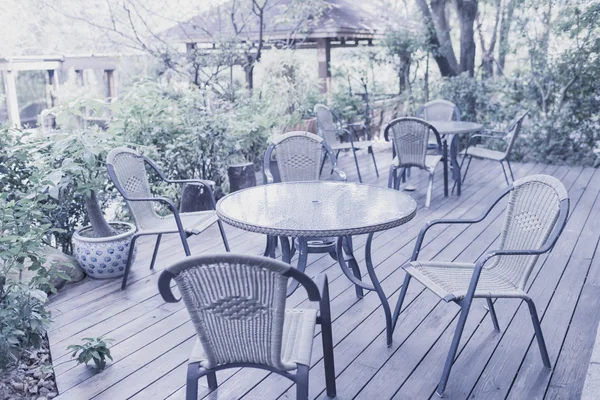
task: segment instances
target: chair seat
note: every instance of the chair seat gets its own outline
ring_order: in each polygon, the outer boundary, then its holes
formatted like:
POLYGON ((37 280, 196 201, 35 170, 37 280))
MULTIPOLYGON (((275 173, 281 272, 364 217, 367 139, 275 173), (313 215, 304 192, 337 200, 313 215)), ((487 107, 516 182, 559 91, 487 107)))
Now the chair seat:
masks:
MULTIPOLYGON (((283 364, 300 364, 310 366, 310 362, 317 315, 317 309, 286 309, 283 330, 281 356, 283 364)), ((207 368, 208 366, 204 365, 207 360, 203 347, 199 339, 197 339, 189 359, 188 363, 200 362, 202 367, 207 368)))
MULTIPOLYGON (((426 169, 430 170, 434 170, 437 165, 442 159, 443 157, 440 155, 426 155, 425 162, 426 169)), ((398 157, 394 157, 393 162, 392 162, 394 166, 399 167, 400 167, 400 165, 398 157)))
MULTIPOLYGON (((475 266, 475 264, 467 263, 460 263, 428 261, 430 262, 411 262, 409 267, 404 268, 406 272, 424 285, 445 301, 454 301, 463 299, 466 295, 475 266)), ((526 297, 526 293, 512 283, 508 281, 494 268, 484 268, 480 276, 474 297, 485 298, 512 297, 526 297)))
MULTIPOLYGON (((187 234, 199 234, 219 220, 214 210, 205 211, 180 213, 180 216, 184 230, 187 234)), ((140 233, 144 234, 173 233, 179 232, 173 215, 170 215, 156 220, 156 221, 151 227, 143 228, 138 228, 140 233)))
MULTIPOLYGON (((338 143, 329 143, 332 150, 343 150, 352 149, 352 143, 348 142, 343 142, 345 143, 336 142, 338 143)), ((353 144, 354 144, 354 148, 359 149, 363 149, 371 147, 373 145, 373 141, 354 141, 353 144)))
POLYGON ((493 160, 497 161, 501 161, 505 159, 505 153, 503 152, 492 150, 486 148, 480 147, 470 147, 466 150, 460 152, 464 155, 467 151, 467 154, 475 157, 493 160))

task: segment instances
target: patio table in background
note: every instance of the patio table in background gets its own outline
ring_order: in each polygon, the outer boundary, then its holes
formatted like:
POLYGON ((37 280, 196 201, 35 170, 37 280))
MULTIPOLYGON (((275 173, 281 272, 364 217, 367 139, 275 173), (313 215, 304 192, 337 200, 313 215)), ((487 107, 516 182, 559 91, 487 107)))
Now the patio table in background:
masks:
POLYGON ((453 177, 456 182, 457 190, 457 195, 461 196, 461 188, 462 184, 460 167, 458 162, 459 142, 459 137, 462 135, 469 135, 480 131, 483 129, 483 125, 478 123, 463 121, 427 121, 436 128, 440 135, 445 135, 445 139, 449 147, 449 155, 453 177))
MULTIPOLYGON (((371 257, 371 245, 374 233, 399 226, 409 221, 415 216, 417 205, 415 200, 407 194, 391 189, 362 184, 334 182, 289 182, 253 187, 229 194, 217 202, 217 215, 225 222, 233 226, 248 231, 281 238, 282 247, 282 260, 289 263, 292 257, 288 238, 296 238, 298 246, 298 269, 304 271, 307 264, 307 244, 310 239, 333 237, 337 237, 336 251, 330 254, 336 258, 344 274, 357 288, 357 295, 362 296, 362 289, 374 291, 378 294, 386 316, 387 344, 391 345, 392 335, 391 311, 385 294, 376 275, 371 257), (368 234, 365 249, 365 263, 371 283, 362 282, 359 266, 353 254, 352 235, 368 234)), ((288 293, 294 292, 295 287, 290 287, 288 293)), ((270 241, 270 246, 274 246, 274 241, 270 241)))

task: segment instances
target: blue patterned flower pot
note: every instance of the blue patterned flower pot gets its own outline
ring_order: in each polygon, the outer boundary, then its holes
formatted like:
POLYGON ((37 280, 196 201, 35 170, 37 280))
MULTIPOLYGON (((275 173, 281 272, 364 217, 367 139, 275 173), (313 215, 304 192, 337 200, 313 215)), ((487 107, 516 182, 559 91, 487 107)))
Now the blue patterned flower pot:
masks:
MULTIPOLYGON (((91 225, 76 231, 73 235, 72 241, 74 250, 74 254, 80 265, 90 277, 100 279, 108 279, 123 276, 127 262, 132 237, 135 233, 136 227, 132 224, 124 222, 111 222, 110 225, 120 233, 115 236, 101 238, 93 237, 91 225)), ((136 251, 135 248, 132 257, 132 264, 135 259, 136 251)))

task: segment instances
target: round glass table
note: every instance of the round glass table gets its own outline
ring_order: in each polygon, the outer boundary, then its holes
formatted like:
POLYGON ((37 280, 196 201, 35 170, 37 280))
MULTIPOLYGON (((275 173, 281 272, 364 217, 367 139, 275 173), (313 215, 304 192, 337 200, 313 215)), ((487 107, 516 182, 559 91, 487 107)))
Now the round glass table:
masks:
MULTIPOLYGON (((374 291, 378 294, 385 313, 388 345, 392 343, 392 321, 390 308, 385 294, 376 275, 371 256, 371 245, 374 233, 399 226, 411 220, 416 214, 417 203, 414 199, 405 193, 390 189, 370 185, 340 182, 324 182, 299 182, 279 183, 252 187, 232 193, 219 200, 216 207, 217 214, 221 220, 230 225, 247 231, 264 234, 271 238, 280 238, 283 261, 290 263, 293 254, 289 242, 289 238, 295 238, 298 246, 298 269, 304 272, 307 262, 308 242, 317 238, 328 238, 335 237, 334 251, 329 251, 330 255, 337 260, 344 274, 356 286, 358 297, 362 296, 362 289, 374 291), (365 264, 371 283, 362 281, 359 266, 353 254, 352 235, 368 234, 365 249, 365 264)), ((275 240, 268 240, 265 255, 274 256, 275 240)), ((288 294, 294 291, 296 286, 288 288, 288 294)))
POLYGON ((475 133, 480 131, 484 128, 482 124, 465 121, 427 121, 436 128, 440 135, 445 135, 445 140, 449 147, 449 155, 453 176, 457 190, 457 195, 461 196, 461 188, 462 184, 460 167, 458 162, 459 142, 459 136, 475 133))

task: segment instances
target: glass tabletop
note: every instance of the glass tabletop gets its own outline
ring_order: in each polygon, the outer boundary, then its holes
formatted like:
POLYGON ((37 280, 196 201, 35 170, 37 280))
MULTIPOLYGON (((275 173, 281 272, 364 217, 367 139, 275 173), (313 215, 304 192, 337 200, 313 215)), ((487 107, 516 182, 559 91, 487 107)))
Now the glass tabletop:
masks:
POLYGON ((389 229, 403 224, 412 219, 416 213, 417 204, 415 200, 405 193, 390 189, 370 185, 339 182, 324 182, 304 182, 280 183, 258 186, 232 193, 219 200, 216 207, 218 216, 225 222, 233 226, 249 231, 277 236, 302 237, 315 237, 357 235, 389 229))
POLYGON ((433 125, 440 134, 464 134, 477 132, 483 129, 483 125, 478 123, 465 121, 427 121, 432 125, 433 125))

